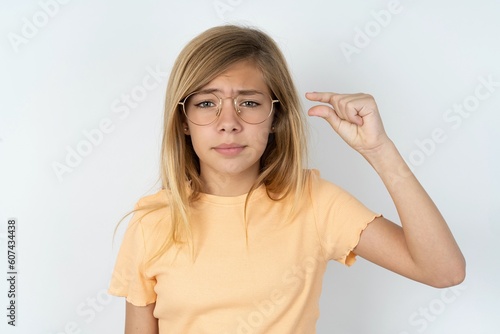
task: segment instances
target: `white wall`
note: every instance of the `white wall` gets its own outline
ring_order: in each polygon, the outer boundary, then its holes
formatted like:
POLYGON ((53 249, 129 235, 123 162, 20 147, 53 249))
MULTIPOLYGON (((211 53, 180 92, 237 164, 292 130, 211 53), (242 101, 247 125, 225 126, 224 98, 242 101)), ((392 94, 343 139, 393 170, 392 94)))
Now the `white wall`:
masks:
MULTIPOLYGON (((371 93, 376 98, 388 132, 447 219, 467 259, 469 276, 461 286, 444 290, 433 289, 408 280, 361 260, 351 269, 332 262, 325 277, 318 333, 457 333, 496 333, 499 306, 499 189, 500 55, 500 5, 493 0, 463 1, 400 1, 394 5, 387 1, 270 1, 260 0, 152 1, 82 1, 54 0, 1 2, 0 23, 0 254, 4 254, 0 267, 6 268, 7 218, 17 218, 17 327, 6 326, 7 280, 0 280, 1 332, 6 333, 122 333, 124 317, 124 300, 105 295, 123 228, 112 248, 112 233, 117 222, 140 197, 156 188, 163 99, 167 73, 183 44, 206 28, 226 22, 244 22, 262 28, 275 38, 287 56, 301 94, 309 90, 371 93), (157 88, 142 89, 143 79, 155 71, 157 88), (68 157, 70 149, 89 153, 80 160, 68 157), (123 96, 134 93, 139 100, 126 107, 123 96), (84 132, 94 133, 96 144, 89 146, 84 132), (53 164, 67 165, 65 172, 58 176, 53 164), (380 10, 392 10, 391 18, 379 16, 380 10), (454 105, 463 105, 463 116, 453 111, 454 105), (430 142, 435 131, 440 132, 437 142, 430 142), (494 82, 487 88, 482 82, 486 79, 494 82), (359 32, 368 30, 368 41, 359 32), (99 138, 96 128, 106 132, 99 138)), ((311 118, 311 166, 321 169, 324 177, 348 189, 370 207, 397 221, 396 212, 385 189, 367 163, 340 141, 325 122, 311 118)))

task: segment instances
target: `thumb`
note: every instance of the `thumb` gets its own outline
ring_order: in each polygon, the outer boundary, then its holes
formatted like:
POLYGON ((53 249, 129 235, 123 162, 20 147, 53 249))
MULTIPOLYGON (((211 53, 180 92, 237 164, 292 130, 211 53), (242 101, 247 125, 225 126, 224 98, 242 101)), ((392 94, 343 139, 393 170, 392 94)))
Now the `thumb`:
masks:
POLYGON ((332 114, 336 116, 335 112, 332 108, 325 105, 316 105, 318 106, 314 106, 309 109, 308 114, 310 116, 314 116, 321 117, 326 119, 332 116, 332 114))
POLYGON ((340 119, 336 113, 331 107, 324 105, 318 105, 312 107, 308 110, 308 114, 309 116, 313 116, 320 117, 324 119, 335 129, 336 129, 337 125, 340 121, 340 119))

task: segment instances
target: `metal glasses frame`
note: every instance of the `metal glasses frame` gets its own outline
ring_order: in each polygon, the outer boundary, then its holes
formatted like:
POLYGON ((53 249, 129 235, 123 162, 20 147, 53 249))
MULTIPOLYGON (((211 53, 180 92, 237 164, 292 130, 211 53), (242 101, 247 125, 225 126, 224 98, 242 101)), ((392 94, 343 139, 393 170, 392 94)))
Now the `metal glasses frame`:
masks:
POLYGON ((237 105, 237 99, 240 95, 235 96, 237 97, 228 97, 222 98, 218 96, 215 93, 209 92, 219 99, 219 102, 217 106, 217 111, 216 116, 212 122, 205 124, 201 124, 194 122, 188 117, 185 104, 188 98, 198 93, 200 93, 203 91, 195 91, 186 96, 181 102, 178 102, 179 105, 182 105, 182 109, 184 114, 189 121, 194 124, 200 126, 206 126, 211 124, 215 122, 220 116, 222 109, 222 101, 229 98, 233 100, 234 109, 238 117, 244 122, 248 124, 260 124, 267 120, 270 117, 274 110, 274 103, 281 102, 277 99, 273 99, 268 95, 263 93, 259 93, 267 96, 271 101, 271 108, 267 117, 263 120, 259 122, 253 123, 249 122, 242 118, 240 109, 237 105))

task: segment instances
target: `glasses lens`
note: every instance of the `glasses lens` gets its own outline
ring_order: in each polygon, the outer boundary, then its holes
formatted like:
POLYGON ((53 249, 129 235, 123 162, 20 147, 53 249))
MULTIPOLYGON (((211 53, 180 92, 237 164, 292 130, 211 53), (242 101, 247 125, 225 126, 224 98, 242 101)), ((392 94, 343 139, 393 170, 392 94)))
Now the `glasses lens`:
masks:
POLYGON ((185 112, 188 119, 192 122, 199 125, 207 125, 215 121, 218 115, 219 102, 219 98, 212 93, 196 93, 187 97, 184 104, 185 112))
POLYGON ((236 100, 236 105, 238 114, 242 120, 248 123, 252 124, 256 124, 264 122, 270 115, 272 111, 273 105, 272 101, 270 97, 264 94, 256 92, 251 92, 253 93, 239 95, 236 100))

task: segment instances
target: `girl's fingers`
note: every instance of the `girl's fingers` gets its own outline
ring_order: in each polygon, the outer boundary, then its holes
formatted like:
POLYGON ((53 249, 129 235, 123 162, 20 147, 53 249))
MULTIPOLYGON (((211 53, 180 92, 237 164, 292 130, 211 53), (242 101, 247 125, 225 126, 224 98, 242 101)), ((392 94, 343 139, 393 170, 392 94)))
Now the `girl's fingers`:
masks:
POLYGON ((310 116, 315 116, 320 117, 324 119, 336 130, 340 121, 340 118, 332 108, 325 105, 317 105, 309 109, 308 114, 310 116))
POLYGON ((306 93, 306 98, 312 101, 327 103, 328 103, 332 104, 334 95, 335 96, 341 95, 339 94, 331 92, 310 92, 306 93))
MULTIPOLYGON (((331 105, 337 116, 341 119, 360 126, 363 125, 363 121, 362 117, 359 113, 363 106, 363 102, 358 94, 339 94, 331 92, 310 92, 306 94, 306 98, 312 101, 327 103, 331 105)), ((314 116, 326 117, 326 111, 324 111, 319 114, 313 114, 309 113, 309 115, 314 116)))

